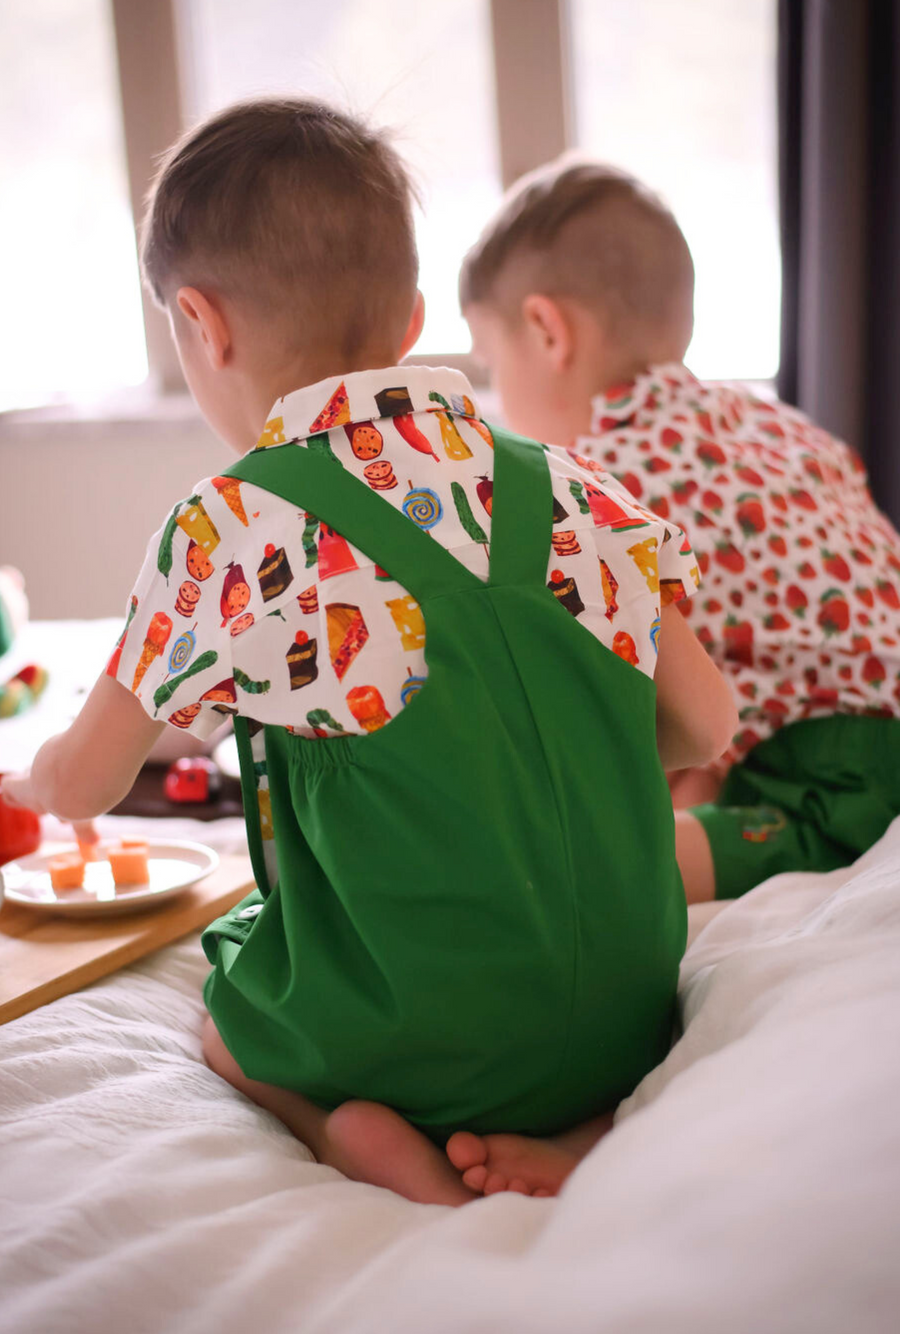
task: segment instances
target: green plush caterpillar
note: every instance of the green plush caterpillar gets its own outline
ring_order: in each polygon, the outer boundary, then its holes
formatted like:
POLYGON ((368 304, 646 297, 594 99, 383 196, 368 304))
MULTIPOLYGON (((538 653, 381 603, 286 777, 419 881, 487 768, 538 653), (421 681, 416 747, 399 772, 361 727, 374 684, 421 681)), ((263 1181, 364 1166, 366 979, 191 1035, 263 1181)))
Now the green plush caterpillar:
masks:
POLYGON ((155 706, 157 710, 171 699, 176 690, 184 681, 198 673, 203 671, 215 664, 218 659, 218 654, 212 650, 207 650, 198 657, 195 662, 182 673, 159 686, 153 696, 155 706))
POLYGON ((241 687, 247 694, 262 694, 266 693, 270 690, 271 684, 270 680, 261 681, 253 680, 239 668, 235 666, 233 673, 235 684, 241 687))

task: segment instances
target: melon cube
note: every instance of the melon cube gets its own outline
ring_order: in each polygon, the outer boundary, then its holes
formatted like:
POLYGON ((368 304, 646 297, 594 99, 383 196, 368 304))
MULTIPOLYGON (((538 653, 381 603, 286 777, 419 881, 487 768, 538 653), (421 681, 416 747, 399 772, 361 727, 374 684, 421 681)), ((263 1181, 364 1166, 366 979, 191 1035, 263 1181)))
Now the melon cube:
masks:
POLYGON ((48 866, 51 884, 55 891, 81 888, 83 884, 85 865, 83 858, 77 853, 60 854, 50 859, 48 866))
POLYGON ((107 853, 116 887, 146 883, 148 879, 148 849, 145 841, 132 839, 127 841, 123 840, 120 845, 109 848, 107 853))

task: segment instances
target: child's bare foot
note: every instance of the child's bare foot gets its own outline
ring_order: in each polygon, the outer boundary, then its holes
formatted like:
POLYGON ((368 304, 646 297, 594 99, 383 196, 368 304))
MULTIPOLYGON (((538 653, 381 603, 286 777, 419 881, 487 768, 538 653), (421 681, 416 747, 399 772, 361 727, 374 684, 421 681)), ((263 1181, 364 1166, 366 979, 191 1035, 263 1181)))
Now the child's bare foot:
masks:
POLYGON ((612 1124, 611 1112, 555 1137, 544 1139, 501 1133, 479 1136, 469 1132, 456 1132, 448 1141, 446 1151, 450 1160, 461 1174, 463 1184, 471 1190, 488 1195, 502 1191, 508 1191, 541 1197, 556 1196, 566 1178, 612 1124))
POLYGON ((203 1053, 210 1068, 248 1097, 278 1117, 299 1140, 308 1146, 319 1162, 335 1168, 354 1180, 385 1187, 415 1202, 461 1205, 477 1197, 465 1186, 443 1152, 422 1133, 389 1107, 359 1100, 346 1102, 330 1113, 296 1093, 246 1078, 229 1052, 211 1019, 207 1019, 203 1035, 203 1053))
POLYGON ((343 1104, 328 1116, 314 1149, 318 1160, 334 1167, 353 1179, 388 1188, 413 1201, 457 1206, 471 1201, 475 1196, 461 1181, 437 1146, 395 1111, 385 1105, 362 1101, 351 1101, 343 1104))

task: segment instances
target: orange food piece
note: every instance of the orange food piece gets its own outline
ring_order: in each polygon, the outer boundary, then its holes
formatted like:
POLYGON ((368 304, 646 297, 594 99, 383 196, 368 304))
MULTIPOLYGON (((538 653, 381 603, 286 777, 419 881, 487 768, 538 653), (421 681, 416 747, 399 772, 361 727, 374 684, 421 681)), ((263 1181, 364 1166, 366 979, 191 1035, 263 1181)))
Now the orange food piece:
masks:
POLYGON ((148 879, 148 851, 146 842, 135 840, 123 841, 121 845, 109 848, 107 853, 116 887, 146 883, 148 879))
POLYGON ((100 860, 99 844, 93 843, 85 843, 79 841, 78 846, 79 853, 82 859, 85 863, 100 860))
POLYGON ((119 846, 126 849, 140 849, 146 852, 148 847, 147 840, 139 837, 124 837, 119 841, 119 846))
POLYGON ((68 853, 51 858, 48 864, 48 869, 53 890, 64 890, 81 888, 83 884, 85 865, 83 858, 77 853, 68 853))

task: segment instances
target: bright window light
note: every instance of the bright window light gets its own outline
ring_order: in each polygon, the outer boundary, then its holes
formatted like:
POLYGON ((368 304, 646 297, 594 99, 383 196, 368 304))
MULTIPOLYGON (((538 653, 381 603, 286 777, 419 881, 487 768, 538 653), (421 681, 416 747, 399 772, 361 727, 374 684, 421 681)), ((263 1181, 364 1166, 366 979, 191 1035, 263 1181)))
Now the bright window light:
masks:
POLYGON ((416 353, 464 352, 471 342, 457 303, 457 278, 461 258, 500 199, 488 0, 442 0, 427 6, 416 0, 260 0, 180 0, 178 13, 189 110, 197 119, 241 97, 278 94, 317 96, 396 131, 397 144, 421 183, 425 208, 417 226, 422 288, 426 296, 426 322, 416 353))
POLYGON ((679 220, 692 251, 696 269, 695 335, 685 361, 700 378, 767 379, 778 367, 781 272, 777 210, 776 0, 572 0, 573 54, 579 147, 637 176, 662 195, 679 220))
POLYGON ((0 193, 3 199, 0 221, 0 411, 55 402, 90 400, 146 379, 147 363, 133 227, 124 161, 111 13, 107 0, 30 0, 0 7, 0 193))

